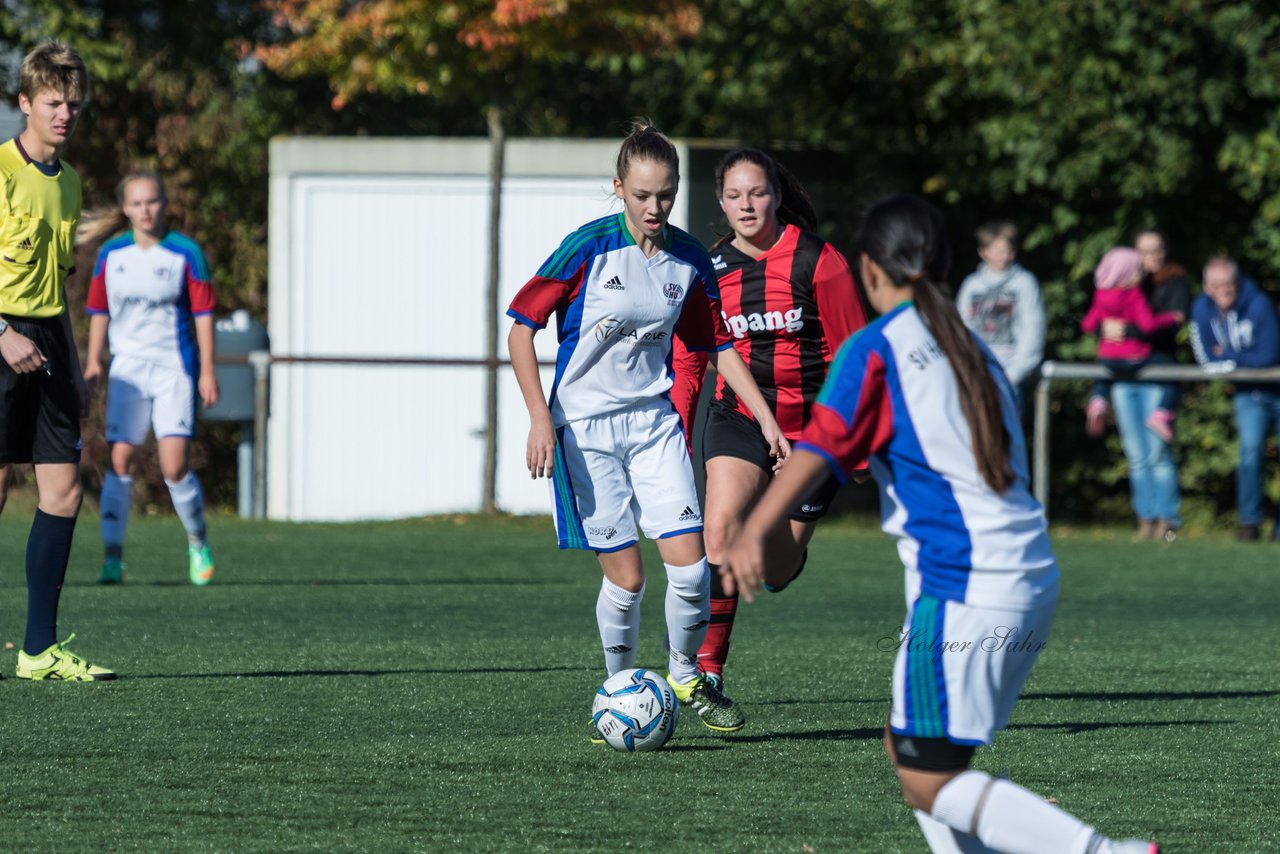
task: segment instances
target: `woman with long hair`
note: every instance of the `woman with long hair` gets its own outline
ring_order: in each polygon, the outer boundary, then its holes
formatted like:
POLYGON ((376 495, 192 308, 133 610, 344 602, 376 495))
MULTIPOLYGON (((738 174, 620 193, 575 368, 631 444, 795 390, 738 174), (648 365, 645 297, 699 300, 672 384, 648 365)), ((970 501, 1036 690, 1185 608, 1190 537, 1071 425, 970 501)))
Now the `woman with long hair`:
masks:
MULTIPOLYGON (((726 154, 716 170, 716 194, 729 231, 710 248, 724 317, 736 350, 751 371, 784 435, 791 441, 798 439, 839 345, 868 321, 847 261, 836 248, 815 234, 817 215, 804 187, 773 157, 748 146, 726 154)), ((776 466, 760 425, 722 376, 707 414, 702 446, 706 478, 705 538, 712 571, 711 624, 699 654, 699 668, 721 686, 739 599, 720 585, 718 567, 724 547, 771 480, 776 466)), ((829 476, 799 498, 789 513, 791 537, 781 540, 769 559, 796 576, 804 566, 808 544, 819 520, 827 514, 840 482, 829 476)), ((697 387, 706 357, 677 361, 677 386, 697 387), (695 382, 682 383, 681 376, 692 374, 695 382)))
POLYGON ((85 227, 89 241, 128 226, 125 232, 108 240, 99 250, 88 297, 90 332, 84 378, 92 393, 101 379, 107 341, 112 356, 107 374, 106 435, 111 457, 99 504, 105 557, 99 583, 116 584, 124 580, 123 554, 137 450, 152 429, 156 437, 161 471, 188 539, 187 562, 190 583, 201 587, 209 583, 215 570, 206 533, 203 491, 189 464, 190 441, 195 431, 197 394, 207 408, 217 402, 219 392, 214 363, 214 296, 207 264, 199 246, 188 237, 167 227, 167 197, 161 178, 152 171, 132 171, 118 185, 118 208, 91 219, 85 227))
MULTIPOLYGON (((739 709, 697 671, 697 653, 708 626, 709 572, 702 539, 703 522, 681 421, 670 400, 672 335, 678 336, 689 348, 710 351, 723 375, 761 423, 771 454, 782 459, 790 450, 752 376, 730 345, 722 319, 709 257, 697 240, 668 223, 678 188, 679 164, 677 148, 647 120, 637 120, 620 148, 613 185, 623 211, 586 224, 569 235, 513 300, 508 313, 515 321, 508 340, 511 362, 531 419, 526 462, 532 477, 550 478, 559 546, 594 551, 604 575, 595 610, 607 674, 635 667, 640 611, 645 585, 637 528, 656 541, 668 576, 665 602, 668 678, 678 699, 715 732, 731 732, 741 727, 739 709), (533 337, 555 314, 557 318, 558 350, 554 384, 545 397, 533 337)), ((601 740, 593 722, 591 740, 601 740)))
POLYGON ((940 212, 920 197, 898 194, 871 207, 858 237, 860 274, 871 305, 884 316, 842 345, 797 448, 728 549, 721 569, 726 586, 741 590, 749 601, 760 585, 786 581, 786 569, 764 560, 769 543, 789 536, 782 523, 797 498, 829 473, 841 479, 868 462, 881 491, 882 528, 895 539, 906 570, 907 613, 894 666, 892 700, 883 742, 931 851, 1029 854, 1155 854, 1155 843, 1109 840, 1083 822, 1013 782, 968 768, 976 746, 990 744, 1007 722, 1032 665, 1047 639, 1058 592, 1058 571, 1042 509, 1029 492, 1025 448, 1012 389, 994 356, 975 339, 942 289, 950 267, 950 249, 940 212))

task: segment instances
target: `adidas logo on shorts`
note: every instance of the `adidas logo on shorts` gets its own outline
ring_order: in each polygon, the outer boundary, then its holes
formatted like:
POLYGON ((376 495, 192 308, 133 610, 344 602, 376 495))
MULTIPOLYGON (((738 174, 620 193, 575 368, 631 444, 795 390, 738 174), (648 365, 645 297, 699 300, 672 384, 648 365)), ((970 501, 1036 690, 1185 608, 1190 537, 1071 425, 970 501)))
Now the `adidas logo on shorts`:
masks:
POLYGON ((603 284, 603 289, 621 290, 625 290, 625 286, 620 280, 618 276, 614 276, 603 284))
POLYGON ((690 506, 686 506, 678 518, 680 522, 700 520, 700 514, 694 511, 690 506))

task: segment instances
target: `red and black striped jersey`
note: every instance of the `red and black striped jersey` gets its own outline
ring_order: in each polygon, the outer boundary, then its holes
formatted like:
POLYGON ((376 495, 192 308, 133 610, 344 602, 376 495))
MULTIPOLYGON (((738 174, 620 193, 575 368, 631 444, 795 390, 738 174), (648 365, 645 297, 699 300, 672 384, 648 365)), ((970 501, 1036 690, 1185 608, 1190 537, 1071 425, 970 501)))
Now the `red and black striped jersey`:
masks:
MULTIPOLYGON (((823 385, 830 362, 844 340, 867 324, 867 315, 846 259, 839 251, 814 234, 788 224, 776 244, 754 260, 726 242, 712 258, 721 298, 721 308, 735 347, 748 366, 784 434, 790 441, 798 438, 808 420, 810 408, 823 385)), ((717 386, 716 398, 751 418, 751 414, 721 377, 717 386)))

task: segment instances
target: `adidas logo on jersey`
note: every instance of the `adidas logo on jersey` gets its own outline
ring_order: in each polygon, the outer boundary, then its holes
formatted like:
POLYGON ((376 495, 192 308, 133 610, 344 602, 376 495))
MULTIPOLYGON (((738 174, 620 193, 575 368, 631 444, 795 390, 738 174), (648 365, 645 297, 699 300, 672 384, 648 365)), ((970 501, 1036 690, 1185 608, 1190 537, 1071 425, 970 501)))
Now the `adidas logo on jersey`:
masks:
POLYGON ((604 289, 619 290, 625 290, 625 287, 617 275, 607 280, 603 286, 604 289))
POLYGON ((788 333, 795 333, 803 329, 805 324, 802 318, 803 307, 798 306, 784 312, 780 311, 769 311, 762 313, 741 314, 730 316, 725 312, 721 312, 726 325, 735 338, 746 338, 749 332, 774 331, 784 331, 788 333))
POLYGON ((700 514, 694 511, 691 506, 686 506, 678 518, 678 520, 682 522, 687 521, 694 521, 700 519, 700 514))
POLYGON ((18 248, 21 249, 30 250, 34 248, 30 238, 25 238, 19 243, 18 248))

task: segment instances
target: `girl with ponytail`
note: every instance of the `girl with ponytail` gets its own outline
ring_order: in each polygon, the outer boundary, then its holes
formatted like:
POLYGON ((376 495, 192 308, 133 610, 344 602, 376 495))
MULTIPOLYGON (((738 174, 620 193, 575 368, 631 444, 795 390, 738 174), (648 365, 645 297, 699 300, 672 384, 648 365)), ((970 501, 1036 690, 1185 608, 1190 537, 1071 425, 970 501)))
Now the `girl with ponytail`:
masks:
POLYGON ((187 564, 190 583, 202 587, 212 580, 214 565, 206 533, 203 490, 189 463, 190 442, 195 433, 197 398, 207 407, 215 405, 220 394, 214 366, 214 294, 204 253, 192 239, 167 227, 167 199, 161 178, 152 171, 133 171, 118 184, 118 207, 86 218, 80 238, 95 244, 114 234, 99 250, 86 304, 91 326, 84 379, 92 394, 106 373, 106 435, 111 457, 100 500, 104 561, 99 583, 119 584, 124 578, 123 556, 137 452, 151 430, 156 437, 161 471, 179 517, 188 535, 187 564), (103 370, 109 341, 110 366, 103 370))
MULTIPOLYGON (((788 440, 798 440, 839 344, 868 322, 848 262, 836 248, 814 233, 817 217, 809 197, 799 182, 768 154, 752 147, 727 153, 716 170, 716 193, 729 230, 711 249, 722 310, 737 352, 745 361, 788 440)), ((706 491, 705 537, 712 573, 711 624, 698 655, 700 670, 721 685, 739 598, 721 588, 718 570, 722 551, 771 480, 778 463, 752 413, 721 378, 708 412, 703 438, 706 491)), ((840 482, 829 476, 803 495, 789 511, 789 533, 768 556, 787 580, 771 589, 779 590, 800 573, 816 526, 829 509, 840 482)), ((700 391, 705 360, 677 358, 673 399, 692 424, 692 410, 700 391)))
POLYGON ((1042 508, 1028 492, 1026 454, 1011 386, 993 355, 966 329, 955 307, 940 291, 949 271, 950 251, 940 212, 920 197, 899 194, 872 206, 858 237, 860 271, 871 305, 884 316, 842 345, 795 450, 726 551, 721 569, 726 589, 740 589, 749 602, 760 586, 785 582, 785 569, 764 559, 770 543, 789 537, 783 521, 798 497, 829 473, 842 480, 867 462, 881 489, 882 528, 895 539, 906 570, 907 610, 894 668, 891 707, 883 743, 932 852, 1002 851, 1011 854, 1158 854, 1154 842, 1108 840, 1083 822, 1018 785, 968 768, 976 746, 989 744, 1006 724, 1029 672, 1047 638, 1058 592, 1058 573, 1042 508))
MULTIPOLYGON (((508 339, 512 366, 531 419, 526 461, 531 476, 550 478, 559 547, 595 551, 603 576, 595 611, 608 675, 635 667, 645 574, 637 539, 641 531, 656 542, 665 567, 668 679, 678 699, 714 732, 731 732, 741 727, 741 712, 697 668, 697 652, 708 629, 710 577, 703 542, 703 521, 681 420, 670 399, 672 337, 714 359, 718 370, 760 424, 768 454, 784 458, 790 449, 748 368, 732 347, 721 313, 711 262, 701 244, 668 222, 678 189, 679 162, 676 148, 649 120, 637 120, 619 149, 613 186, 622 210, 582 226, 569 235, 513 300, 507 313, 515 320, 508 339), (545 396, 534 344, 534 335, 554 316, 559 346, 551 393, 545 396)), ((603 740, 593 720, 589 732, 592 741, 603 740)))

